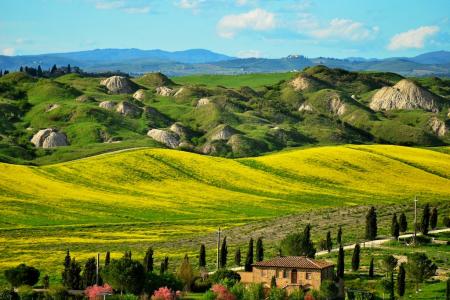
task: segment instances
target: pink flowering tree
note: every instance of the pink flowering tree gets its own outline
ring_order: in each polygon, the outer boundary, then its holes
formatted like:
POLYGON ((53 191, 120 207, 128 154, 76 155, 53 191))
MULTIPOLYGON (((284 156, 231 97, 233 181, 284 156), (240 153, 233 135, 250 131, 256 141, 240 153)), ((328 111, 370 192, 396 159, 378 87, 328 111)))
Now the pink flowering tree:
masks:
POLYGON ((216 295, 217 298, 215 299, 220 300, 236 300, 236 297, 223 285, 218 284, 214 284, 211 289, 216 295))
POLYGON ((151 298, 153 300, 176 300, 181 298, 181 292, 179 291, 174 292, 169 288, 165 287, 161 287, 157 290, 156 290, 151 298))
POLYGON ((102 286, 95 285, 87 287, 84 292, 85 294, 90 300, 102 297, 107 294, 113 294, 113 290, 111 286, 107 284, 105 284, 102 286))

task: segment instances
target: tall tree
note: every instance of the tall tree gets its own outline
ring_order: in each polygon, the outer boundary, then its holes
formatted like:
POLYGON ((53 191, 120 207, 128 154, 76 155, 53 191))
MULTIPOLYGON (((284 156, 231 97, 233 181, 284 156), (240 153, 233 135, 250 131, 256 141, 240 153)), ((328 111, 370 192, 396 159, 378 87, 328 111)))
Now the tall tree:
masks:
POLYGON ((407 276, 411 281, 415 283, 416 291, 417 292, 419 288, 419 284, 423 282, 427 279, 435 275, 436 274, 437 266, 427 257, 425 253, 418 253, 417 252, 409 256, 407 262, 405 266, 407 276))
POLYGON ((370 278, 373 278, 374 276, 374 260, 372 256, 370 263, 369 270, 369 274, 368 274, 370 278))
POLYGON ((430 226, 432 229, 436 229, 438 220, 438 212, 436 207, 434 207, 431 212, 430 221, 430 226))
POLYGON ((329 253, 331 252, 333 244, 332 242, 331 233, 332 232, 328 231, 326 237, 326 248, 329 253))
MULTIPOLYGON (((23 72, 24 71, 23 66, 20 66, 19 72, 23 72)), ((1 69, 0 71, 0 77, 1 75, 1 69)))
POLYGON ((261 237, 260 236, 257 240, 256 247, 256 262, 260 262, 263 261, 264 257, 264 255, 263 242, 261 237))
POLYGON ((388 277, 391 272, 392 274, 397 265, 398 261, 393 255, 385 255, 380 259, 379 264, 381 268, 385 273, 386 277, 388 277))
POLYGON ((226 237, 224 237, 221 247, 220 252, 220 268, 225 268, 227 263, 227 259, 228 251, 226 237))
POLYGON ((239 247, 236 250, 234 260, 236 266, 241 266, 241 251, 239 247))
POLYGON ((113 288, 118 291, 122 294, 124 292, 128 293, 132 293, 136 295, 140 294, 144 286, 145 282, 145 271, 143 265, 139 262, 131 259, 126 256, 119 259, 112 259, 110 264, 102 270, 102 278, 113 288))
POLYGON ((64 284, 66 288, 75 290, 80 289, 82 284, 81 273, 81 267, 79 263, 77 262, 75 258, 71 258, 70 265, 67 271, 66 279, 64 283, 64 284))
POLYGON ((71 73, 71 66, 72 65, 68 64, 67 69, 67 73, 71 73))
POLYGON ((38 77, 42 77, 43 75, 42 69, 40 65, 38 65, 37 71, 37 75, 38 77))
POLYGON ((147 273, 149 272, 153 272, 154 266, 154 258, 153 260, 154 251, 152 247, 149 247, 146 252, 144 258, 144 264, 143 264, 145 272, 147 273))
POLYGON ((57 72, 57 68, 55 64, 54 64, 51 69, 50 73, 53 74, 55 74, 57 72))
POLYGON ((314 259, 316 250, 312 241, 311 240, 310 229, 311 229, 310 225, 307 225, 303 233, 297 233, 299 232, 289 234, 282 240, 280 244, 282 251, 284 255, 299 256, 306 256, 314 259))
POLYGON ((401 265, 400 263, 397 279, 397 292, 400 297, 402 297, 405 293, 406 281, 406 277, 404 263, 402 263, 401 265))
POLYGON ((372 240, 376 239, 377 235, 377 216, 376 209, 372 206, 369 210, 366 216, 366 239, 371 240, 372 240))
POLYGON ((400 215, 399 220, 399 224, 400 232, 404 232, 403 233, 407 231, 407 229, 408 225, 406 216, 404 212, 403 211, 400 215))
POLYGON ((359 269, 360 261, 360 245, 361 244, 357 243, 354 248, 352 259, 352 269, 353 271, 357 271, 359 269))
POLYGON ((450 300, 450 278, 448 278, 446 282, 446 300, 450 300))
POLYGON ((62 282, 65 287, 69 279, 69 272, 71 260, 70 252, 68 249, 66 252, 66 256, 65 256, 63 264, 64 268, 62 272, 62 282))
POLYGON ((162 276, 165 272, 165 266, 163 260, 160 265, 160 276, 162 276))
POLYGON ((199 258, 199 267, 202 268, 206 267, 206 251, 204 243, 203 245, 202 243, 200 247, 199 258))
POLYGON ((169 265, 169 257, 166 256, 164 259, 164 270, 167 271, 168 271, 169 265))
POLYGON ((337 278, 343 279, 344 277, 344 270, 345 266, 344 261, 344 256, 345 256, 343 247, 340 244, 339 251, 337 265, 337 269, 336 274, 337 278))
POLYGON ((337 244, 340 245, 342 244, 342 225, 339 225, 337 236, 337 244))
POLYGON ((110 263, 110 251, 107 251, 105 257, 105 263, 104 261, 105 266, 108 266, 110 263))
POLYGON ((428 203, 427 203, 424 208, 423 211, 421 223, 420 229, 423 235, 428 235, 428 233, 430 222, 430 208, 428 203))
POLYGON ((43 285, 44 289, 49 289, 50 285, 50 280, 48 275, 45 275, 43 278, 43 285))
POLYGON ((245 270, 246 272, 250 272, 252 271, 253 257, 254 253, 253 248, 253 238, 250 238, 249 244, 248 245, 248 249, 245 264, 245 270))
POLYGON ((399 235, 400 227, 398 222, 396 213, 394 213, 392 218, 391 229, 391 236, 395 238, 396 239, 398 239, 399 235))
POLYGON ((189 291, 194 278, 193 268, 192 267, 189 261, 188 255, 185 255, 184 259, 177 272, 178 278, 180 278, 184 285, 184 289, 185 291, 189 291))
POLYGON ((84 288, 96 284, 96 259, 93 257, 88 259, 84 267, 83 272, 82 279, 82 283, 84 288))

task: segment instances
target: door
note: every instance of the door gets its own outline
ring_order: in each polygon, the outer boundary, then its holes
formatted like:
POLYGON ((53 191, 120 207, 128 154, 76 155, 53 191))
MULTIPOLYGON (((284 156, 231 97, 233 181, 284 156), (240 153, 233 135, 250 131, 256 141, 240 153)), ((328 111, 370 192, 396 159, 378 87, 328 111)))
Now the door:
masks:
POLYGON ((297 284, 297 270, 295 269, 294 268, 291 272, 291 283, 293 284, 297 284))

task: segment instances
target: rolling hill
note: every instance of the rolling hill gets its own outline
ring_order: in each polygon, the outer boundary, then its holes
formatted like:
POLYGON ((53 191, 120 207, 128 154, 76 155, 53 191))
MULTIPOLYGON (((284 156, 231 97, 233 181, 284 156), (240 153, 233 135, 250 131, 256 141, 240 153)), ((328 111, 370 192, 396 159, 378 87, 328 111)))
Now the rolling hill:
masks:
MULTIPOLYGON (((352 216, 351 227, 361 223, 365 205, 376 205, 386 228, 391 216, 390 208, 383 209, 384 205, 397 204, 407 208, 412 198, 417 194, 422 204, 428 201, 446 203, 450 197, 450 148, 441 148, 437 151, 397 146, 363 146, 347 145, 285 151, 255 158, 235 159, 212 157, 174 150, 160 149, 142 149, 101 155, 69 162, 39 167, 15 165, 0 163, 0 271, 24 261, 38 268, 45 274, 50 274, 52 282, 58 282, 65 251, 69 248, 73 257, 82 262, 100 252, 111 251, 112 257, 120 257, 125 250, 133 250, 133 257, 141 258, 146 247, 154 246, 156 258, 170 257, 171 270, 187 252, 194 258, 199 243, 208 242, 208 259, 213 267, 214 232, 219 225, 223 228, 248 227, 238 234, 241 239, 229 239, 230 243, 244 245, 249 236, 255 237, 263 232, 253 232, 258 223, 271 229, 271 220, 278 217, 285 218, 291 229, 307 222, 312 215, 327 221, 321 230, 329 229, 331 224, 352 216), (298 224, 291 224, 290 215, 303 214, 298 224)), ((282 223, 273 228, 282 236, 285 230, 282 223)), ((355 230, 345 232, 346 237, 358 235, 355 230)), ((265 237, 268 248, 271 237, 265 237)))

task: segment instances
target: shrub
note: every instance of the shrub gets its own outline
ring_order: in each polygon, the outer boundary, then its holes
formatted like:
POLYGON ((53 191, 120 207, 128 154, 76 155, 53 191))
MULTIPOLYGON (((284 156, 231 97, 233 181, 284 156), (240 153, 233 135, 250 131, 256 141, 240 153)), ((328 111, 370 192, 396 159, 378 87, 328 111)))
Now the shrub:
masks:
POLYGON ((207 291, 211 288, 211 281, 208 279, 202 279, 201 277, 197 277, 194 281, 193 285, 192 286, 192 291, 195 292, 199 293, 203 293, 207 291))
POLYGON ((246 290, 244 285, 241 283, 237 283, 232 287, 230 288, 230 292, 235 296, 237 300, 243 300, 245 295, 246 290))
POLYGON ((288 299, 291 300, 303 300, 305 297, 304 291, 301 289, 297 289, 295 290, 289 295, 288 299))
POLYGON ((446 216, 443 218, 443 225, 447 227, 450 227, 450 218, 446 216))
POLYGON ((33 299, 34 293, 33 289, 31 286, 27 285, 23 285, 18 288, 17 289, 17 293, 19 296, 21 300, 24 300, 33 299))
POLYGON ((231 270, 224 269, 220 269, 213 274, 210 277, 212 283, 220 283, 227 279, 233 282, 235 283, 231 285, 233 285, 241 280, 241 279, 240 275, 236 272, 231 270))
POLYGON ((184 287, 180 280, 170 273, 166 273, 159 275, 158 275, 154 273, 148 273, 147 276, 146 283, 144 287, 144 291, 148 294, 151 295, 157 290, 162 287, 167 287, 172 290, 180 290, 184 287))
POLYGON ((286 290, 278 288, 273 288, 270 290, 269 299, 270 300, 285 300, 286 296, 286 290))
POLYGON ((17 293, 15 292, 11 289, 5 289, 1 291, 0 292, 0 300, 18 300, 20 299, 17 293))
POLYGON ((216 300, 216 294, 210 290, 208 291, 204 294, 202 299, 205 300, 216 300))
POLYGON ((94 299, 97 297, 107 294, 113 294, 113 290, 111 286, 107 284, 102 285, 104 286, 100 286, 96 285, 90 286, 85 289, 84 294, 90 299, 94 299))
POLYGON ((181 295, 180 291, 174 292, 170 289, 166 287, 162 287, 157 290, 154 293, 151 299, 154 300, 174 300, 179 299, 181 295))
POLYGON ((214 293, 216 295, 216 299, 219 300, 236 300, 236 298, 225 286, 218 284, 214 284, 211 289, 214 293))
POLYGON ((112 260, 110 264, 104 268, 102 274, 102 278, 115 289, 121 291, 121 292, 125 291, 129 293, 140 294, 144 285, 145 279, 145 274, 143 265, 140 262, 132 260, 128 257, 124 257, 118 260, 112 260))
POLYGON ((60 285, 53 285, 47 290, 46 294, 48 299, 49 298, 55 300, 65 300, 68 294, 67 290, 64 286, 60 285))
POLYGON ((33 267, 27 266, 24 264, 20 264, 19 266, 5 270, 4 274, 8 282, 14 287, 18 287, 24 285, 34 286, 38 282, 40 274, 39 270, 33 267))
POLYGON ((256 300, 265 299, 264 294, 263 284, 251 284, 247 289, 245 295, 245 299, 250 300, 256 300))

